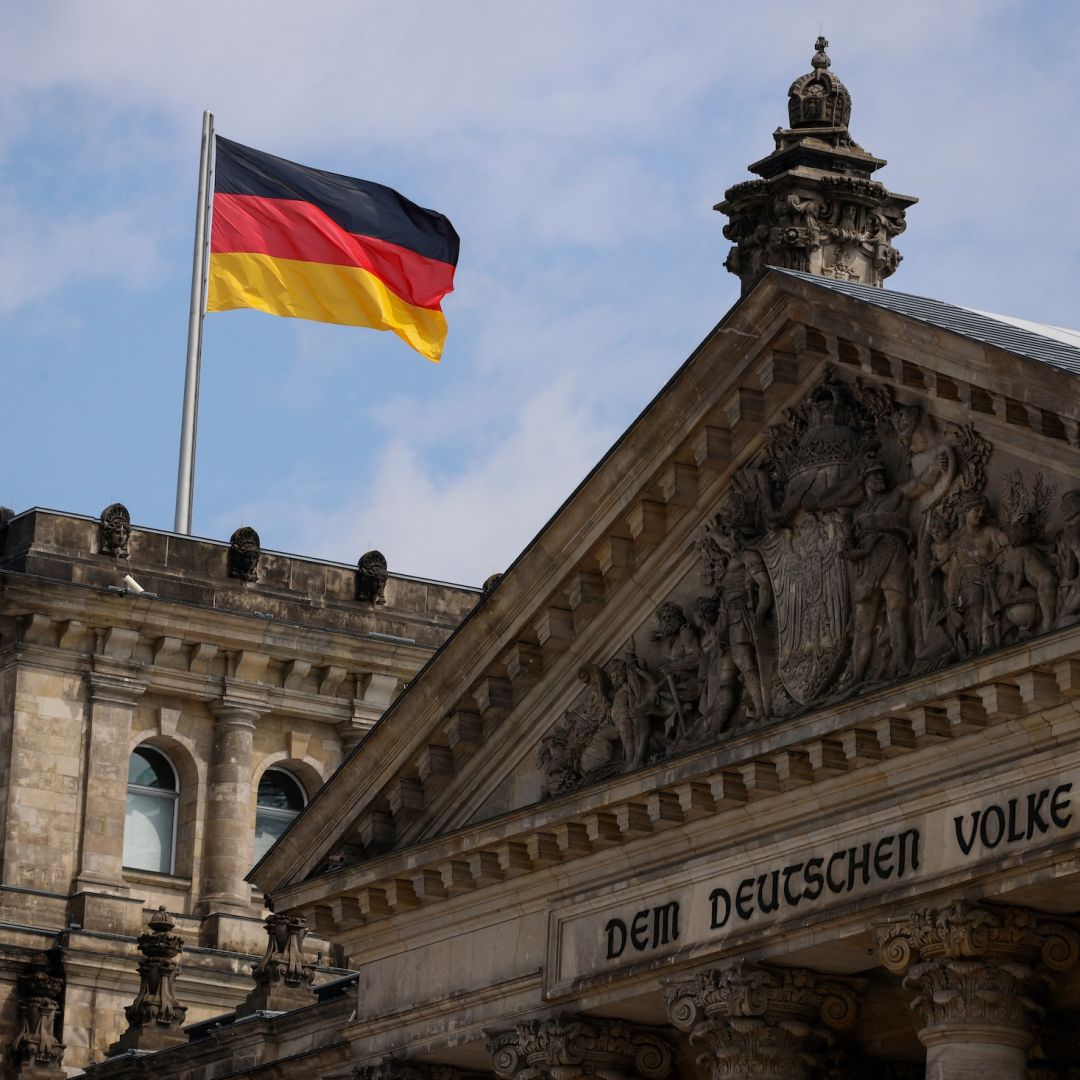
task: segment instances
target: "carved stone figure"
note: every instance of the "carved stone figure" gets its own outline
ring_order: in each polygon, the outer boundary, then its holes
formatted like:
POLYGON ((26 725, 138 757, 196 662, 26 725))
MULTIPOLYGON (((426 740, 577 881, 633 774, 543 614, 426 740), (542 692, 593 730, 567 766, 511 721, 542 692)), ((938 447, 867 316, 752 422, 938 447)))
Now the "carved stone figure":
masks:
POLYGON ((653 637, 664 645, 666 653, 660 664, 660 670, 666 682, 670 703, 670 709, 665 732, 668 737, 677 740, 685 737, 693 731, 701 689, 701 648, 696 631, 679 605, 669 602, 660 606, 656 613, 658 628, 653 637))
POLYGON ((129 555, 129 543, 131 527, 130 513, 123 504, 115 503, 105 508, 100 517, 99 532, 99 548, 102 554, 118 559, 127 559, 129 555))
POLYGON ((385 556, 376 549, 365 553, 358 562, 356 581, 356 600, 375 605, 386 604, 385 589, 388 578, 388 566, 385 556))
POLYGON ((39 958, 31 962, 18 976, 16 991, 19 1013, 19 1030, 9 1049, 12 1071, 15 1075, 64 1077, 65 1073, 61 1065, 65 1047, 56 1036, 56 1020, 64 987, 64 981, 56 955, 42 953, 39 958))
POLYGON ((760 554, 750 546, 750 531, 744 501, 727 502, 712 522, 704 527, 702 546, 711 552, 717 566, 713 576, 719 595, 719 610, 717 622, 717 645, 730 651, 730 662, 738 672, 747 701, 748 719, 763 719, 767 713, 766 694, 759 663, 759 638, 765 617, 772 605, 771 585, 760 554))
POLYGON ((1060 600, 1058 621, 1064 624, 1072 622, 1080 615, 1080 490, 1071 490, 1062 495, 1061 504, 1064 525, 1057 539, 1056 556, 1059 576, 1060 600))
POLYGON ((738 701, 739 673, 735 663, 726 625, 721 625, 721 605, 715 595, 697 598, 692 611, 692 619, 699 635, 702 655, 700 668, 701 688, 699 707, 703 724, 703 734, 716 736, 726 731, 732 720, 738 701))
POLYGON ((1052 628, 1056 623, 1058 577, 1049 557, 1042 549, 1042 534, 1054 490, 1046 486, 1041 473, 1036 475, 1029 489, 1022 474, 1018 471, 1009 477, 1001 502, 1006 523, 1004 528, 1009 544, 1000 561, 999 590, 1003 599, 1003 630, 1014 629, 1020 636, 1052 628))
POLYGON ((963 655, 972 655, 1000 644, 1000 617, 1002 605, 997 586, 997 564, 999 557, 1009 544, 1008 538, 998 526, 989 520, 989 503, 985 495, 973 492, 960 504, 961 518, 960 527, 954 539, 955 581, 956 593, 952 599, 963 620, 961 638, 963 655))
POLYGON ((621 742, 623 758, 627 768, 637 768, 645 763, 649 749, 654 718, 663 714, 662 697, 657 681, 638 658, 632 639, 624 656, 611 662, 607 669, 611 682, 610 715, 621 742))
POLYGON ((140 987, 134 1002, 124 1010, 129 1027, 109 1049, 110 1056, 131 1050, 152 1051, 187 1042, 187 1038, 182 1029, 187 1009, 178 1002, 175 992, 175 982, 180 966, 178 958, 183 948, 183 938, 172 933, 176 925, 162 905, 150 918, 147 931, 140 935, 137 944, 142 957, 139 963, 140 987))
POLYGON ((258 567, 261 556, 261 545, 258 533, 251 527, 244 526, 237 529, 230 539, 228 574, 230 578, 235 578, 248 583, 258 582, 258 567))

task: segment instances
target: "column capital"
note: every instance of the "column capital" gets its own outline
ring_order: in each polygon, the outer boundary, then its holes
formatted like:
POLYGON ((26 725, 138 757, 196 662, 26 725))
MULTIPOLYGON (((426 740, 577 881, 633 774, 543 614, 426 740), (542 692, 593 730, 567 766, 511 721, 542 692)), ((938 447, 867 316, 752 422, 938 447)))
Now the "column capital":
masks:
POLYGON ((1044 1013, 1039 1001, 1052 982, 1050 973, 1068 971, 1080 960, 1080 939, 1070 930, 1025 909, 987 906, 959 900, 941 908, 920 910, 877 929, 876 940, 882 962, 888 970, 903 977, 903 986, 917 994, 910 1006, 921 1024, 918 1038, 929 1048, 961 1042, 1012 1048, 1026 1052, 1034 1042, 1037 1026, 1044 1013))
POLYGON ((114 705, 125 707, 133 707, 147 688, 147 684, 143 681, 126 674, 92 671, 86 676, 92 704, 114 705))
POLYGON ((718 1076, 750 1076, 779 1080, 802 1080, 816 1059, 821 1065, 832 1038, 826 1028, 848 1030, 854 1025, 858 1009, 857 997, 849 985, 804 969, 769 968, 740 961, 725 968, 706 971, 667 985, 665 992, 669 1016, 677 1028, 689 1033, 691 1042, 706 1047, 706 1056, 718 1076))
POLYGON ((673 1074, 675 1052, 668 1040, 657 1030, 638 1026, 619 1020, 565 1014, 550 1019, 525 1021, 510 1031, 487 1032, 494 1073, 505 1080, 573 1080, 588 1076, 620 1077, 626 1080, 665 1080, 673 1074))
POLYGON ((265 705, 244 699, 240 699, 226 695, 216 702, 210 705, 210 711, 215 718, 216 726, 231 726, 245 728, 254 728, 260 716, 269 710, 265 705))

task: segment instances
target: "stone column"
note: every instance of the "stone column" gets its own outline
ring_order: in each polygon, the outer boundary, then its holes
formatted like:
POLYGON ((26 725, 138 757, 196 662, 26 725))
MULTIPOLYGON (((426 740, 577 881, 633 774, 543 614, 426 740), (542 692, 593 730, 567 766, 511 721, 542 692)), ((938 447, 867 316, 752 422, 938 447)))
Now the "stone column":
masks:
POLYGON ((306 919, 279 914, 270 914, 265 921, 268 943, 263 958, 251 968, 257 985, 236 1010, 237 1018, 259 1011, 286 1011, 311 1005, 315 1002, 312 986, 316 970, 305 960, 303 944, 307 931, 306 919))
POLYGON ((903 985, 917 994, 910 1005, 917 1018, 919 1038, 927 1049, 926 1078, 934 1080, 1025 1080, 1028 1056, 1044 1012, 1039 1002, 1052 983, 1050 972, 1068 971, 1080 957, 1080 942, 1069 929, 1042 920, 1032 912, 1017 908, 989 908, 958 900, 944 908, 917 911, 876 933, 882 962, 892 973, 904 976, 903 985))
POLYGON ((724 969, 708 971, 668 985, 665 991, 669 1015, 676 1027, 689 1034, 690 1044, 699 1051, 698 1064, 710 1078, 730 1080, 807 1080, 823 1071, 834 1038, 828 1028, 847 1030, 855 1023, 858 1001, 849 987, 804 969, 764 968, 739 961, 724 969))
POLYGON ((203 855, 201 909, 204 914, 221 912, 242 915, 251 913, 251 890, 244 877, 252 866, 254 849, 252 807, 252 754, 255 725, 261 710, 253 704, 224 699, 211 709, 215 717, 214 747, 208 775, 205 834, 203 855))
POLYGON ((609 1080, 665 1080, 673 1074, 674 1051, 666 1037, 654 1029, 639 1027, 623 1021, 574 1015, 564 1015, 547 1020, 526 1021, 510 1031, 488 1033, 494 1073, 505 1080, 579 1080, 601 1076, 609 1080))
POLYGON ((88 675, 90 710, 86 750, 86 775, 80 856, 73 892, 124 893, 122 870, 127 782, 132 733, 138 700, 146 685, 131 676, 113 672, 95 671, 88 675))
POLYGON ((138 965, 140 987, 134 1002, 124 1010, 129 1027, 109 1049, 109 1056, 135 1050, 146 1052, 159 1050, 188 1041, 182 1029, 187 1009, 179 1004, 175 995, 175 980, 180 968, 179 957, 183 947, 183 938, 172 933, 176 926, 163 906, 149 919, 148 930, 139 936, 137 945, 143 956, 138 965))

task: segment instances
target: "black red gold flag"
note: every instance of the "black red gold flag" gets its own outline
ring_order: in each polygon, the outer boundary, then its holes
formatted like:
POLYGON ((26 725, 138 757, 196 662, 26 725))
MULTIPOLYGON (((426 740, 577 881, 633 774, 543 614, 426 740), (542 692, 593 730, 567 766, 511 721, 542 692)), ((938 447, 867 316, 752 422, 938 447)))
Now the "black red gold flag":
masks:
POLYGON ((448 329, 439 303, 452 289, 460 238, 446 216, 418 206, 384 185, 306 167, 218 137, 214 188, 207 302, 208 312, 251 307, 276 315, 391 330, 429 359, 439 361, 448 329))

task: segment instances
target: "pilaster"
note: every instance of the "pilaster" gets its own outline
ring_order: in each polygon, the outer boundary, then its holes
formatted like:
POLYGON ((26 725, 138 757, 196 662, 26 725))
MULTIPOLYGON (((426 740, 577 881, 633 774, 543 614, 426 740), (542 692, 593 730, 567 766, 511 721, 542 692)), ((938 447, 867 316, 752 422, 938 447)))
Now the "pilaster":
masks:
POLYGON ((85 800, 81 823, 82 833, 78 869, 72 888, 73 893, 102 893, 120 896, 126 895, 122 872, 127 783, 131 739, 138 702, 147 686, 128 665, 99 659, 87 678, 90 708, 86 747, 85 776, 85 800))

